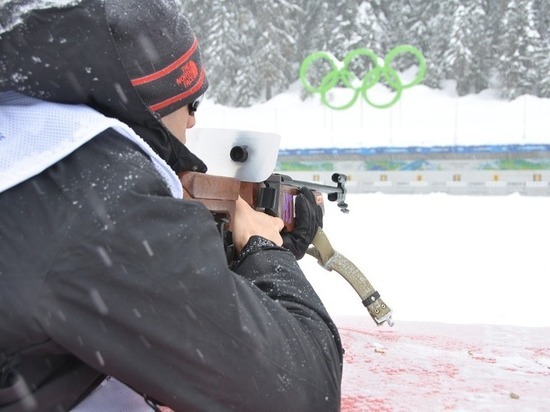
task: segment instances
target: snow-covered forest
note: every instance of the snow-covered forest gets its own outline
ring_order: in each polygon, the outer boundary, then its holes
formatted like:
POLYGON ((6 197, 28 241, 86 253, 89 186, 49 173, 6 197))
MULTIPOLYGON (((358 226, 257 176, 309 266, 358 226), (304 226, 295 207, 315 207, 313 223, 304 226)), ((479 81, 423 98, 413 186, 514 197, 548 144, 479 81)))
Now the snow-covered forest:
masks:
MULTIPOLYGON (((369 48, 382 58, 396 45, 409 44, 421 50, 426 60, 427 70, 423 84, 433 88, 440 88, 444 80, 456 80, 456 92, 461 96, 479 92, 488 88, 497 89, 505 100, 528 94, 541 97, 550 97, 550 2, 545 0, 340 0, 336 2, 327 0, 243 0, 235 1, 213 0, 181 0, 193 28, 198 35, 211 84, 208 96, 219 104, 241 107, 265 101, 285 90, 299 78, 299 67, 304 58, 316 51, 328 51, 341 60, 347 53, 358 48, 369 48)), ((370 60, 354 59, 352 70, 360 78, 369 70, 370 60)), ((402 70, 416 64, 416 59, 404 55, 394 60, 394 68, 402 70)))

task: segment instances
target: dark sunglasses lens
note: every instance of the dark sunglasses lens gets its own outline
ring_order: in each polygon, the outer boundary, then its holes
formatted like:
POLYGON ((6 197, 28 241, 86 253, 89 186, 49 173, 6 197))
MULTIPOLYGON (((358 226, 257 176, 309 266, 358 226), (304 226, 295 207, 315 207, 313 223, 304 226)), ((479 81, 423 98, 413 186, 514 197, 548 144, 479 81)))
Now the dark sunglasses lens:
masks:
POLYGON ((202 96, 201 96, 189 104, 189 111, 192 113, 196 112, 198 109, 200 103, 202 99, 202 96))

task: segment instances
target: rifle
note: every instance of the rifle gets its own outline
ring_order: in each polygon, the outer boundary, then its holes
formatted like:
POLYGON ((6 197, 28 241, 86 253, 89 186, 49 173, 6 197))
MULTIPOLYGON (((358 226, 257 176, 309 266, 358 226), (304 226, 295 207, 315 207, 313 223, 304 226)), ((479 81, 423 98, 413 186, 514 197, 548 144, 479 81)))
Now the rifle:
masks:
MULTIPOLYGON (((335 202, 343 213, 349 213, 348 205, 345 201, 347 176, 339 173, 333 174, 332 180, 337 186, 332 186, 294 180, 288 176, 280 174, 273 174, 262 182, 241 182, 238 178, 223 176, 216 176, 194 172, 183 172, 179 176, 184 189, 184 198, 202 202, 212 213, 220 225, 223 232, 231 232, 237 199, 240 195, 252 208, 281 218, 284 222, 286 229, 290 231, 294 230, 294 198, 304 186, 314 191, 318 204, 324 207, 322 193, 326 193, 329 201, 335 202)), ((392 327, 391 310, 384 302, 368 280, 354 264, 333 248, 323 230, 320 227, 307 253, 316 258, 319 264, 328 271, 334 270, 343 276, 358 294, 369 313, 378 326, 386 322, 392 327)))

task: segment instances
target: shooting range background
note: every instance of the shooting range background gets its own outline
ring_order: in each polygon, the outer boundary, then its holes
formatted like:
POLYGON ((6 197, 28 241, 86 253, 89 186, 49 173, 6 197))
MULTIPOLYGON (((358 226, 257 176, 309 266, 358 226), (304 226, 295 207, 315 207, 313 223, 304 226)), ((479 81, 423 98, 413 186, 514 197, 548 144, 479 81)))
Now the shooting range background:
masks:
MULTIPOLYGON (((446 163, 447 183, 452 188, 452 176, 474 170, 488 175, 475 196, 463 191, 442 193, 416 179, 422 171, 390 170, 395 176, 410 176, 409 192, 384 194, 384 185, 372 187, 369 193, 357 193, 353 179, 348 183, 350 214, 344 216, 335 205, 326 204, 325 230, 337 250, 350 258, 371 280, 394 309, 396 320, 502 324, 550 327, 550 300, 544 295, 550 284, 550 262, 547 257, 547 238, 550 231, 550 196, 545 196, 550 178, 547 159, 539 157, 540 169, 512 170, 532 185, 531 195, 521 195, 519 187, 494 179, 497 174, 506 175, 510 170, 478 170, 470 164, 478 162, 482 154, 470 152, 468 159, 446 163), (507 192, 493 191, 499 188, 506 187, 507 192)), ((428 151, 434 147, 485 146, 491 148, 537 146, 544 152, 550 141, 550 128, 547 119, 550 108, 550 99, 523 96, 513 101, 503 100, 490 91, 458 98, 450 82, 447 89, 437 90, 419 85, 405 91, 397 104, 388 109, 376 109, 359 102, 349 110, 337 111, 324 107, 317 96, 301 100, 299 85, 265 103, 247 108, 228 108, 205 101, 197 118, 197 127, 255 130, 280 134, 282 151, 302 149, 315 161, 315 149, 396 148, 418 147, 428 151)), ((318 268, 305 257, 303 262, 332 313, 366 315, 366 311, 337 276, 318 268)), ((322 182, 330 184, 331 170, 283 171, 295 178, 327 176, 322 182)), ((380 99, 391 92, 376 89, 380 99)), ((353 175, 354 171, 339 169, 335 171, 353 175)), ((386 169, 372 173, 390 175, 386 169)))
POLYGON ((548 257, 548 234, 550 230, 550 203, 546 146, 550 141, 547 115, 550 111, 550 100, 526 96, 507 102, 490 91, 458 98, 450 84, 448 89, 432 90, 421 85, 405 91, 398 104, 382 111, 360 103, 345 111, 334 111, 322 106, 317 96, 301 101, 298 86, 266 103, 248 108, 231 108, 215 105, 206 100, 197 116, 197 127, 229 128, 277 133, 282 136, 281 152, 301 151, 310 157, 299 161, 315 165, 308 170, 287 168, 284 172, 298 179, 324 181, 332 173, 330 168, 350 166, 349 159, 339 159, 337 155, 350 149, 399 148, 406 151, 419 146, 425 154, 438 147, 448 148, 485 146, 487 150, 480 154, 474 149, 460 161, 433 157, 427 161, 446 165, 438 170, 388 168, 363 172, 369 176, 362 185, 357 183, 357 162, 342 172, 351 174, 348 215, 342 214, 335 205, 327 203, 324 228, 334 247, 357 265, 394 311, 395 327, 377 327, 350 286, 337 273, 325 271, 308 255, 299 262, 340 328, 345 349, 342 411, 414 411, 459 410, 546 411, 550 401, 547 389, 550 378, 550 261, 548 257), (513 167, 486 169, 478 167, 500 146, 514 152, 513 167), (536 165, 523 168, 518 166, 531 158, 510 147, 537 147, 536 165), (325 161, 315 153, 330 151, 333 163, 324 170, 325 161))

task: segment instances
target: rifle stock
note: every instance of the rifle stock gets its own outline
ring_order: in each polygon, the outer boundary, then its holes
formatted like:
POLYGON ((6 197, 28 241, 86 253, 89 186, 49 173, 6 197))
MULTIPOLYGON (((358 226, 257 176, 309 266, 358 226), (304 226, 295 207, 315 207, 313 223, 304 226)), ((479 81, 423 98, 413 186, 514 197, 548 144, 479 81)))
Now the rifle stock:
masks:
POLYGON ((301 187, 308 187, 316 193, 318 202, 323 208, 324 204, 321 192, 327 193, 329 200, 338 202, 338 206, 345 213, 349 212, 345 200, 346 190, 344 186, 346 180, 345 175, 337 174, 333 175, 333 180, 338 183, 337 187, 295 180, 288 176, 279 174, 272 174, 266 181, 257 183, 251 182, 242 182, 236 178, 221 176, 217 176, 194 172, 183 172, 179 176, 183 186, 185 199, 201 201, 216 217, 227 219, 228 229, 232 231, 236 200, 240 196, 254 209, 283 219, 286 229, 291 232, 294 228, 294 197, 298 194, 301 187))
MULTIPOLYGON (((336 187, 294 180, 287 176, 273 173, 266 181, 258 183, 242 182, 235 178, 209 175, 195 172, 185 172, 179 175, 183 186, 185 199, 200 201, 212 212, 218 222, 221 222, 223 231, 231 232, 233 228, 234 217, 237 199, 240 195, 252 208, 283 219, 286 229, 291 232, 294 228, 294 198, 304 186, 314 191, 317 196, 318 203, 323 206, 322 196, 320 192, 327 193, 329 201, 336 201, 341 211, 345 213, 349 212, 345 198, 346 192, 345 187, 346 175, 334 174, 332 180, 337 183, 336 187)), ((334 270, 342 275, 355 290, 378 326, 386 322, 393 327, 392 311, 384 302, 368 280, 359 269, 341 254, 334 250, 323 231, 320 227, 312 244, 307 253, 317 259, 319 264, 329 271, 334 270)))

